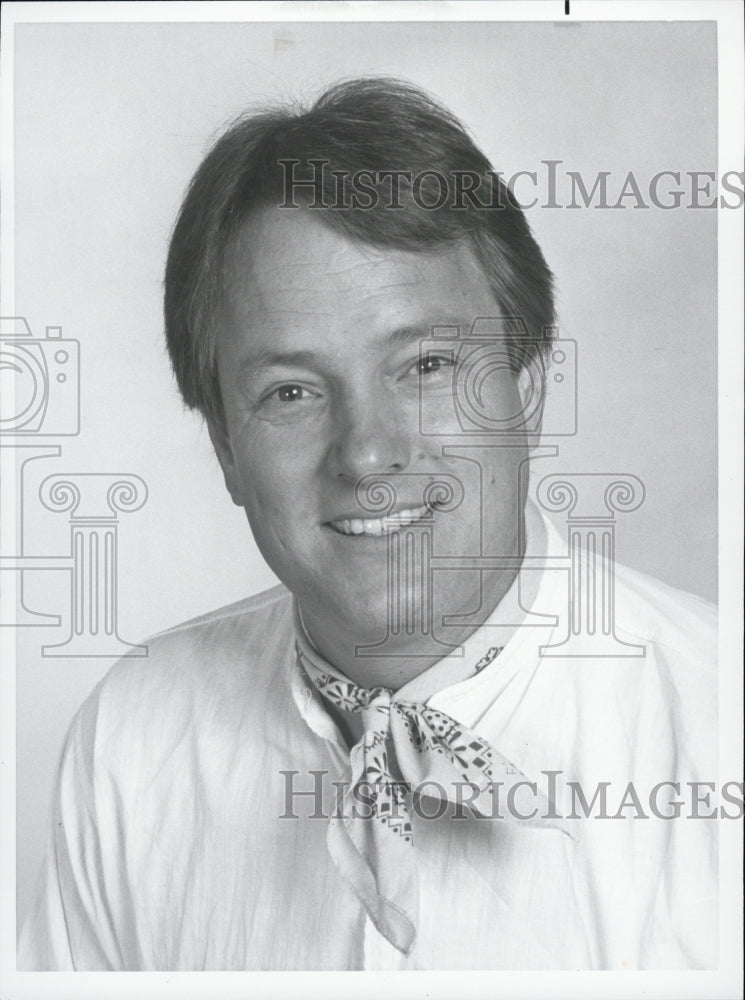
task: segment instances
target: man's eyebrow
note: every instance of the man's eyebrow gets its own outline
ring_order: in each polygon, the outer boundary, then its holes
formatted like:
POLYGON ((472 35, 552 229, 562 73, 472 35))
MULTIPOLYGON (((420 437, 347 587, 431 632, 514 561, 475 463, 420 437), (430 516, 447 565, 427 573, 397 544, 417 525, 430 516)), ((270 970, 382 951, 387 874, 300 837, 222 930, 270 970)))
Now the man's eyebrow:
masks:
POLYGON ((403 346, 420 341, 427 341, 433 337, 434 330, 446 327, 452 329, 461 327, 463 321, 449 317, 444 317, 436 322, 430 322, 419 325, 405 326, 393 330, 387 339, 389 344, 393 347, 403 346))
POLYGON ((280 351, 264 350, 257 355, 246 358, 238 365, 237 375, 251 375, 268 368, 290 366, 301 366, 312 367, 318 363, 321 357, 318 353, 306 350, 290 351, 280 351))

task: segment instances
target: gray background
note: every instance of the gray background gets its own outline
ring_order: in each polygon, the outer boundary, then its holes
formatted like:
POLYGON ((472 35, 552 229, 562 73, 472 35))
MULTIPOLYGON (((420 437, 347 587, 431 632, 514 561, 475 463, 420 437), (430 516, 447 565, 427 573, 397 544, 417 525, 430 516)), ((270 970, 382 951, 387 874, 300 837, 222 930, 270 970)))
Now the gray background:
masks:
MULTIPOLYGON (((608 189, 617 193, 630 169, 644 186, 658 170, 716 170, 716 47, 713 23, 586 24, 400 23, 389 24, 97 24, 18 25, 15 51, 16 312, 25 315, 37 336, 53 323, 81 342, 81 434, 63 441, 63 457, 29 465, 25 500, 26 548, 37 554, 64 554, 69 543, 66 516, 41 510, 36 490, 46 474, 78 471, 135 472, 146 480, 151 496, 142 511, 121 517, 120 633, 131 641, 269 586, 275 581, 255 549, 242 513, 231 505, 200 420, 184 412, 174 389, 161 339, 160 285, 168 235, 185 185, 219 126, 256 100, 308 96, 340 77, 376 72, 402 76, 429 89, 466 122, 499 171, 542 170, 542 159, 559 159, 591 181, 598 170, 612 171, 608 189)), ((560 332, 578 342, 581 432, 561 444, 560 462, 542 460, 540 472, 632 472, 643 480, 648 494, 643 508, 619 522, 618 559, 713 601, 716 594, 716 211, 637 209, 628 200, 622 210, 532 208, 527 217, 557 277, 560 332)), ((46 833, 49 796, 56 762, 71 715, 112 661, 42 659, 40 645, 58 640, 53 629, 19 629, 18 710, 18 915, 26 912, 46 833)), ((36 609, 62 614, 69 602, 65 573, 38 573, 28 579, 28 601, 36 609)))

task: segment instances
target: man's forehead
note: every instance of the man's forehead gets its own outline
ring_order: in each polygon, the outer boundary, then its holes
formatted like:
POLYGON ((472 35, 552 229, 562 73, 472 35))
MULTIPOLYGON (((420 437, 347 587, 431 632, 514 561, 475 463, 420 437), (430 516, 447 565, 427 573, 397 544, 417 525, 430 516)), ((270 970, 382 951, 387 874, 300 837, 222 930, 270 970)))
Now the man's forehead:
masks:
POLYGON ((226 285, 229 291, 251 301, 254 307, 270 309, 273 301, 279 302, 295 295, 316 300, 329 292, 335 295, 362 293, 369 299, 391 295, 403 298, 426 289, 432 294, 438 291, 451 300, 461 298, 464 304, 476 296, 483 301, 491 298, 491 290, 471 246, 460 242, 437 248, 414 250, 376 246, 348 236, 320 217, 320 213, 306 208, 291 209, 267 208, 255 213, 245 222, 231 247, 226 260, 226 285))

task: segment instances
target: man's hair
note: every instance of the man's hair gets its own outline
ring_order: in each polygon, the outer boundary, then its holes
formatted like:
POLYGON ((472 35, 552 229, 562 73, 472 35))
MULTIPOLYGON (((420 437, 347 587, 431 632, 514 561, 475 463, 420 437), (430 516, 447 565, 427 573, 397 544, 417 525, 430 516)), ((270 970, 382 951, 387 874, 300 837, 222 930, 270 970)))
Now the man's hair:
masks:
MULTIPOLYGON (((504 339, 515 372, 528 361, 542 361, 550 340, 545 331, 554 324, 552 276, 520 206, 458 120, 424 91, 406 83, 386 78, 364 78, 341 83, 327 90, 308 110, 281 107, 241 116, 216 142, 199 167, 184 198, 171 239, 165 275, 165 329, 170 358, 184 402, 221 426, 224 420, 215 356, 216 322, 236 237, 250 215, 260 209, 291 204, 300 195, 296 189, 288 200, 288 180, 317 179, 322 197, 313 214, 348 237, 378 247, 431 253, 461 242, 470 244, 493 293, 501 315, 513 318, 504 339), (349 191, 339 200, 339 178, 351 178, 365 171, 365 183, 377 193, 377 205, 350 208, 349 191), (457 175, 483 180, 475 197, 462 196, 456 206, 452 194, 457 175), (407 172, 396 178, 400 207, 393 206, 391 171, 407 172), (450 185, 450 196, 438 208, 443 182, 450 185)), ((312 192, 301 198, 305 211, 312 192)))

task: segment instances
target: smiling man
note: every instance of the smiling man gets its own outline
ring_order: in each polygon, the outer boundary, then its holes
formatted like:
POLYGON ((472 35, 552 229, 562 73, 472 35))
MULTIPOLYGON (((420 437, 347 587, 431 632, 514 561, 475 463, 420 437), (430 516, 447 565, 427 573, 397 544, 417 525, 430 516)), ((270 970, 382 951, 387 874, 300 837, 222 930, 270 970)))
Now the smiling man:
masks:
POLYGON ((165 311, 169 351, 183 399, 204 414, 232 501, 244 508, 257 544, 282 585, 156 636, 146 664, 123 660, 109 673, 77 715, 62 758, 48 862, 21 948, 24 967, 76 969, 400 969, 703 968, 716 962, 716 834, 704 811, 691 821, 679 801, 683 785, 712 778, 715 713, 715 613, 706 603, 617 566, 613 654, 599 654, 594 631, 575 635, 571 655, 550 655, 574 608, 567 591, 568 551, 557 531, 527 499, 528 457, 537 437, 554 316, 550 273, 522 213, 460 123, 422 92, 392 80, 360 80, 331 89, 307 112, 281 110, 242 118, 217 142, 193 178, 172 237, 166 276, 165 311))
MULTIPOLYGON (((519 558, 523 506, 519 470, 527 455, 526 445, 491 449, 480 470, 489 491, 499 492, 499 504, 482 537, 482 494, 462 458, 443 453, 453 414, 453 374, 456 358, 420 349, 434 325, 470 328, 474 316, 489 317, 499 306, 472 248, 463 243, 422 252, 373 247, 334 231, 309 210, 291 211, 264 208, 247 222, 231 254, 231 271, 220 316, 217 356, 224 420, 210 429, 233 501, 244 508, 264 558, 298 600, 308 634, 328 662, 345 665, 348 676, 359 683, 399 687, 422 671, 421 630, 403 634, 387 656, 357 657, 358 645, 371 645, 385 636, 391 595, 387 571, 388 535, 408 523, 429 522, 436 540, 447 536, 449 552, 465 556, 487 550, 519 558), (435 486, 445 475, 469 481, 461 505, 449 512, 424 503, 427 487, 435 486), (358 484, 374 476, 387 478, 397 495, 377 518, 362 504, 358 484), (428 397, 429 435, 420 433, 421 396, 428 397)), ((470 613, 484 603, 494 609, 516 575, 513 568, 484 574, 455 571, 437 576, 430 618, 470 613)), ((489 409, 495 418, 516 413, 526 384, 505 365, 488 379, 489 409)), ((457 645, 473 628, 450 630, 457 645)), ((411 578, 408 585, 423 590, 425 581, 411 578)))

